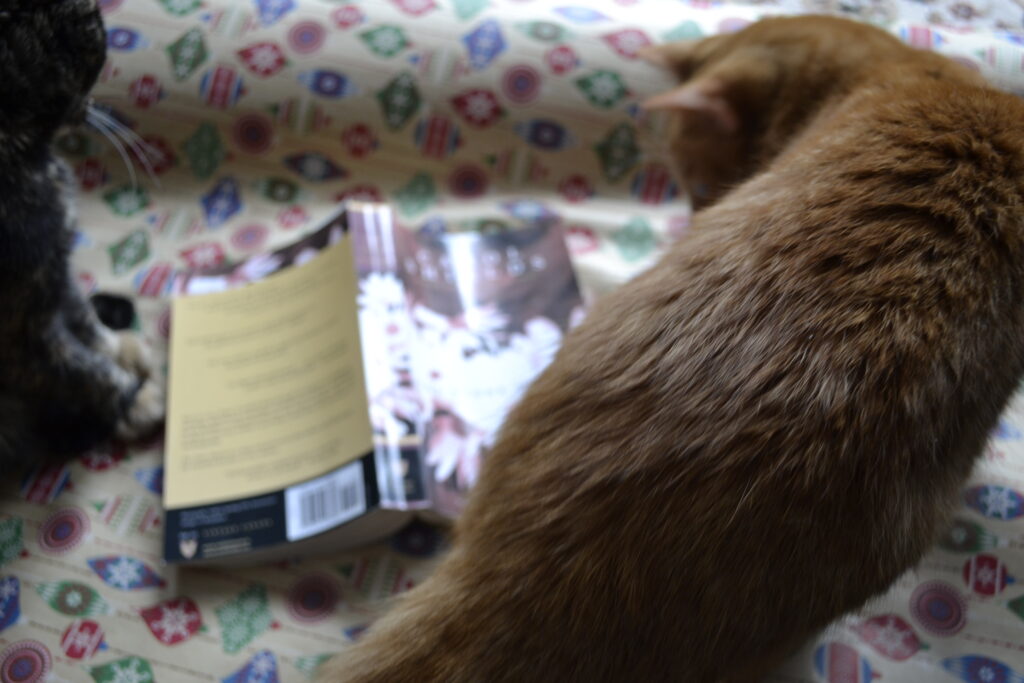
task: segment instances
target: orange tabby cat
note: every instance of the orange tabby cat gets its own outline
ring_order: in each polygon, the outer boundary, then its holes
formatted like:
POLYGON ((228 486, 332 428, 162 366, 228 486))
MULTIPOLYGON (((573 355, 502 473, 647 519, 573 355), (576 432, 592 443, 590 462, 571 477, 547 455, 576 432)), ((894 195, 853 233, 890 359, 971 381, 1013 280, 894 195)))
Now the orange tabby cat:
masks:
POLYGON ((818 629, 884 591, 927 550, 1024 369, 1024 103, 984 85, 972 72, 942 57, 913 50, 879 30, 834 18, 767 19, 733 35, 663 48, 654 56, 677 71, 684 84, 647 104, 679 110, 676 147, 690 183, 705 186, 704 202, 725 195, 695 217, 692 233, 648 271, 600 302, 509 417, 455 532, 453 547, 433 577, 400 599, 359 644, 325 666, 324 680, 370 683, 537 681, 754 681, 818 629))

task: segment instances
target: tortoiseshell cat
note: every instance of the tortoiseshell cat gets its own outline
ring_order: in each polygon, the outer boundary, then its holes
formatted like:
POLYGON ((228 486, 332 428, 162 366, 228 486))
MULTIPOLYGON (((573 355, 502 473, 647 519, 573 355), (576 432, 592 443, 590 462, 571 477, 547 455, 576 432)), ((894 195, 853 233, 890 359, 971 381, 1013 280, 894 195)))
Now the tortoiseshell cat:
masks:
POLYGON ((509 416, 456 529, 452 548, 433 576, 401 598, 358 644, 326 665, 323 680, 368 683, 578 681, 754 682, 813 633, 883 592, 928 550, 1024 369, 1024 104, 949 59, 909 48, 880 30, 830 17, 768 19, 733 34, 661 49, 653 57, 674 69, 684 84, 647 104, 679 111, 675 149, 686 155, 702 144, 707 156, 682 156, 688 182, 706 187, 691 233, 649 270, 600 302, 509 416))
POLYGON ((0 475, 9 476, 25 466, 78 454, 108 437, 134 438, 153 429, 163 417, 163 388, 151 372, 146 348, 136 336, 106 329, 76 288, 68 263, 76 225, 72 173, 50 148, 59 128, 84 121, 89 93, 105 60, 106 36, 95 0, 0 0, 0 300, 4 301, 0 317, 0 475))

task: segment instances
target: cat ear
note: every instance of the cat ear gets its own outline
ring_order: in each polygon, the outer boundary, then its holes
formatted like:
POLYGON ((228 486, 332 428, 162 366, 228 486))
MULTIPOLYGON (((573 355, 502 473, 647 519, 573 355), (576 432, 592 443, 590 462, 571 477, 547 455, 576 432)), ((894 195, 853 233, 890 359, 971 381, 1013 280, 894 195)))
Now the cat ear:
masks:
POLYGON ((725 86, 723 81, 715 77, 707 77, 685 83, 671 90, 649 97, 640 104, 645 110, 675 110, 694 113, 709 119, 723 132, 735 133, 739 126, 738 117, 734 109, 725 96, 725 86))
POLYGON ((662 44, 645 46, 637 51, 637 57, 654 65, 669 69, 678 69, 689 63, 692 59, 693 48, 698 44, 699 40, 685 40, 662 44))

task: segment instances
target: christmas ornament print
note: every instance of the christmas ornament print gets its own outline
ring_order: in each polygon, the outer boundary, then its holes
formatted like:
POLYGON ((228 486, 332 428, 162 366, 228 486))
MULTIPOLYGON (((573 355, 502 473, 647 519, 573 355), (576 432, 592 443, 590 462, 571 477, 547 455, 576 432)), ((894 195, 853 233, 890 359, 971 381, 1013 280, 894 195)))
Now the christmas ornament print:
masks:
POLYGON ((134 105, 141 109, 146 109, 155 104, 164 97, 164 93, 158 78, 151 74, 146 74, 133 81, 129 88, 129 93, 132 97, 134 105))
POLYGON ((590 104, 596 107, 607 109, 611 108, 620 103, 629 95, 629 91, 620 75, 614 72, 606 70, 599 70, 575 81, 577 86, 590 104))
POLYGON ((296 8, 296 4, 295 0, 254 0, 260 20, 264 27, 272 26, 296 8))
POLYGON ((625 29, 605 34, 602 38, 617 54, 626 59, 635 59, 639 50, 652 44, 651 40, 643 31, 636 29, 625 29))
POLYGON ((209 55, 202 32, 199 28, 192 28, 174 42, 167 46, 166 50, 171 62, 171 73, 177 80, 182 81, 188 79, 206 60, 209 55))
POLYGON ((854 629, 863 640, 881 655, 895 661, 902 661, 909 658, 925 647, 918 638, 911 625, 899 615, 893 614, 884 614, 867 619, 856 625, 854 629))
POLYGON ((958 633, 967 623, 965 599, 956 589, 941 581, 931 581, 920 584, 913 592, 910 598, 910 608, 912 616, 924 629, 938 636, 949 637, 958 633))
POLYGON ((45 645, 35 640, 23 640, 10 644, 0 655, 0 681, 15 683, 33 683, 45 681, 52 667, 52 657, 45 645))
POLYGON ((257 182, 255 188, 261 196, 271 201, 279 203, 290 203, 294 201, 298 198, 300 191, 299 186, 290 180, 277 177, 270 177, 257 182))
POLYGON ((109 50, 116 51, 130 52, 139 49, 149 47, 149 42, 137 31, 132 29, 116 26, 111 26, 107 28, 107 46, 109 50))
POLYGON ((622 258, 627 261, 635 261, 645 258, 653 252, 657 245, 652 228, 646 220, 640 217, 635 217, 626 224, 611 234, 611 241, 616 245, 622 258))
POLYGON ((307 55, 317 52, 322 46, 326 37, 326 31, 322 25, 314 21, 297 22, 288 32, 287 39, 290 47, 296 54, 307 55))
POLYGON ((378 57, 389 58, 398 54, 411 44, 400 27, 393 25, 382 25, 372 29, 359 33, 359 37, 371 52, 378 57))
POLYGON ((0 566, 8 563, 17 558, 21 553, 23 549, 23 522, 21 518, 17 517, 11 517, 0 520, 0 566))
POLYGON ((378 147, 379 142, 371 127, 367 124, 363 123, 357 123, 345 128, 342 132, 341 137, 342 143, 348 153, 357 159, 361 159, 366 157, 378 147))
POLYGON ((357 90, 351 80, 343 73, 328 69, 319 69, 311 71, 299 73, 298 80, 305 85, 315 94, 325 98, 334 99, 348 97, 356 94, 357 90))
POLYGON ((215 611, 220 628, 222 643, 224 652, 231 654, 238 652, 271 626, 272 619, 268 606, 266 588, 258 583, 247 588, 230 601, 219 607, 215 611))
POLYGON ((119 216, 130 217, 145 209, 150 203, 147 192, 141 187, 130 185, 124 185, 110 191, 103 195, 104 201, 106 201, 112 212, 119 216))
POLYGON ((21 614, 20 605, 20 592, 21 588, 19 579, 15 576, 8 576, 0 579, 0 633, 18 622, 21 614))
POLYGON ((487 68, 507 47, 498 22, 492 19, 483 22, 476 28, 461 39, 467 50, 469 63, 472 68, 479 70, 487 68))
POLYGON ((636 141, 635 129, 628 124, 622 123, 613 128, 604 139, 594 147, 606 178, 612 183, 624 177, 639 161, 640 151, 636 141))
POLYGON ((109 586, 125 591, 136 590, 153 587, 163 587, 165 584, 162 578, 150 567, 136 558, 122 555, 118 556, 107 556, 91 558, 87 562, 89 567, 109 586))
POLYGON ((294 618, 301 622, 316 622, 327 618, 333 613, 338 602, 340 594, 335 581, 329 576, 318 574, 312 574, 299 579, 289 590, 287 599, 289 611, 294 618))
POLYGON ((457 149, 461 142, 459 128, 448 118, 436 115, 429 115, 418 122, 414 131, 414 141, 421 154, 425 157, 437 159, 444 159, 451 155, 457 149))
POLYGON ((530 119, 516 124, 515 130, 524 141, 539 149, 547 151, 557 151, 565 149, 573 145, 574 139, 567 129, 559 123, 551 119, 530 119))
POLYGON ((88 670, 95 683, 154 683, 155 679, 150 663, 146 660, 136 656, 130 656, 110 663, 92 667, 88 670))
POLYGON ((83 511, 74 507, 70 507, 53 512, 40 526, 38 534, 38 545, 43 552, 58 555, 66 553, 79 545, 89 531, 89 519, 83 511))
POLYGON ((356 5, 345 5, 335 10, 331 13, 331 17, 336 27, 345 30, 361 24, 365 21, 365 17, 356 5))
POLYGON ((333 656, 329 654, 321 654, 319 655, 308 655, 299 657, 294 660, 293 665, 308 678, 313 679, 320 666, 333 656))
POLYGON ((565 6, 561 7, 557 7, 554 11, 570 21, 580 24, 589 24, 609 20, 608 16, 594 9, 584 6, 565 6))
POLYGON ((110 470, 116 467, 126 456, 126 452, 125 448, 122 444, 108 443, 96 447, 92 450, 84 455, 79 460, 80 464, 85 468, 94 472, 102 472, 110 470))
POLYGON ((207 105, 217 109, 226 109, 236 104, 245 92, 244 84, 237 70, 232 67, 220 65, 204 73, 199 83, 199 93, 207 105))
POLYGON ((274 129, 272 123, 266 115, 253 113, 239 116, 235 121, 232 127, 232 138, 239 149, 248 154, 261 154, 267 152, 272 146, 274 142, 274 129))
POLYGON ((432 177, 426 173, 418 173, 406 184, 394 192, 394 198, 400 213, 409 216, 415 216, 422 213, 433 204, 436 198, 436 192, 432 177))
POLYGON ((189 267, 193 269, 211 269, 219 265, 225 261, 226 257, 225 251, 219 242, 203 242, 192 246, 179 252, 180 256, 189 267))
POLYGON ((489 180, 486 172, 481 168, 473 164, 464 164, 455 168, 448 176, 448 189, 454 196, 462 198, 476 198, 485 194, 488 188, 489 180))
POLYGON ((174 598, 140 611, 140 615, 155 638, 163 644, 169 646, 183 643, 196 634, 202 626, 202 619, 200 611, 192 599, 184 597, 174 598))
POLYGON ((58 581, 36 584, 36 591, 47 604, 56 611, 67 616, 78 617, 85 617, 109 614, 113 611, 103 598, 92 588, 86 584, 75 581, 58 581))
POLYGON ((226 154, 216 127, 210 123, 203 123, 196 130, 184 143, 183 149, 192 172, 197 179, 204 180, 212 176, 223 161, 226 154))
POLYGON ((47 465, 43 466, 37 466, 28 472, 22 480, 20 490, 22 497, 28 502, 39 504, 47 504, 52 502, 63 492, 70 482, 70 467, 66 465, 47 465))
POLYGON ((225 177, 219 181, 205 194, 199 199, 202 207, 206 222, 209 227, 214 228, 221 226, 242 210, 242 203, 240 189, 236 180, 231 177, 225 177))
POLYGON ((346 177, 348 172, 325 156, 317 152, 306 152, 288 156, 284 160, 285 165, 294 172, 310 182, 321 182, 346 177))
POLYGON ((949 528, 942 536, 939 541, 939 546, 945 550, 958 553, 971 553, 994 548, 1005 544, 998 537, 984 529, 980 524, 963 518, 955 518, 949 528))
POLYGON ((278 676, 277 661, 275 656, 270 650, 262 650, 254 655, 244 666, 232 674, 222 679, 222 683, 278 683, 278 676))
POLYGON ((250 224, 239 228, 232 234, 230 242, 235 249, 245 252, 251 252, 260 249, 266 241, 269 234, 269 230, 266 226, 259 224, 250 224))
POLYGON ((1005 664, 995 659, 979 655, 971 655, 962 657, 944 659, 942 664, 945 669, 958 676, 967 683, 1024 683, 1024 677, 1018 674, 1005 664))
POLYGON ((60 642, 61 649, 67 657, 77 660, 89 659, 100 649, 104 649, 104 629, 95 621, 87 619, 76 619, 65 629, 60 642))
POLYGON ((580 62, 579 58, 573 49, 567 45, 559 45, 547 51, 544 56, 544 61, 552 72, 557 75, 562 75, 571 71, 577 67, 580 62))
POLYGON ((457 114, 469 125, 478 128, 487 128, 502 118, 505 113, 496 95, 490 90, 474 88, 460 93, 451 99, 451 103, 457 114))
POLYGON ((128 494, 123 494, 101 501, 93 501, 92 506, 98 513, 101 520, 104 524, 121 536, 132 534, 143 534, 156 528, 160 519, 160 508, 147 497, 128 494))
POLYGON ((540 93, 542 78, 538 71, 529 65, 517 65, 506 70, 502 80, 502 86, 505 96, 511 101, 517 104, 527 104, 535 100, 540 93))
POLYGON ((255 75, 261 78, 270 78, 282 70, 288 63, 283 51, 275 42, 263 41, 248 46, 237 51, 237 55, 248 70, 255 75))
POLYGON ((1014 583, 1014 577, 1009 575, 1004 562, 995 555, 987 554, 978 554, 966 561, 962 570, 963 579, 967 586, 976 594, 983 597, 989 597, 1001 592, 1010 583, 1014 583))
POLYGON ((640 201, 647 204, 660 204, 674 198, 678 193, 678 189, 671 172, 666 165, 658 162, 653 162, 644 165, 634 178, 631 189, 632 195, 640 201))
POLYGON ((135 290, 140 296, 149 297, 157 297, 169 294, 173 281, 175 270, 172 264, 168 262, 159 262, 139 271, 133 278, 133 283, 135 290))
POLYGON ((816 648, 813 658, 815 671, 821 679, 827 683, 868 683, 876 676, 869 660, 858 653, 854 648, 839 642, 828 642, 816 648))
POLYGON ((1016 491, 1008 487, 993 485, 984 485, 970 488, 965 493, 964 497, 967 505, 986 517, 1005 521, 1015 519, 1024 514, 1024 498, 1016 491))
POLYGON ((160 3, 169 14, 178 17, 182 17, 187 15, 199 8, 202 4, 201 0, 159 0, 160 3))
POLYGON ((387 126, 392 130, 400 129, 418 110, 422 102, 420 94, 415 84, 415 79, 410 73, 400 73, 383 88, 377 92, 376 96, 381 108, 387 126))

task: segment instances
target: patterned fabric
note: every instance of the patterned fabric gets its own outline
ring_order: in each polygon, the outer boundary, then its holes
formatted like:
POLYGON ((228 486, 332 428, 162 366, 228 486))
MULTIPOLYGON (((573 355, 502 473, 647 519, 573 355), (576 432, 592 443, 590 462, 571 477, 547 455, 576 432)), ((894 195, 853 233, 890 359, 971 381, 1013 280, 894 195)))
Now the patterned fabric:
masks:
MULTIPOLYGON (((281 245, 314 228, 340 198, 381 196, 395 203, 402 222, 436 229, 460 219, 557 213, 568 223, 576 267, 589 295, 606 291, 648 265, 667 241, 687 230, 688 215, 662 143, 665 120, 641 115, 635 102, 669 84, 666 76, 634 58, 641 45, 732 30, 763 14, 830 10, 883 24, 909 42, 956 56, 1019 93, 1024 91, 1024 11, 1015 0, 769 0, 754 7, 695 0, 104 0, 111 56, 97 92, 115 127, 132 128, 144 142, 119 145, 136 170, 134 183, 116 147, 94 134, 74 134, 60 141, 81 182, 83 227, 74 261, 83 287, 139 295, 143 330, 163 351, 169 326, 165 296, 175 270, 218 263, 281 245)), ((438 530, 418 524, 382 546, 300 562, 245 569, 172 570, 160 564, 161 445, 154 443, 134 448, 106 447, 68 466, 37 471, 6 491, 0 503, 0 681, 38 681, 49 672, 68 681, 300 681, 309 678, 326 655, 356 639, 386 598, 424 579, 444 541, 438 530)), ((854 682, 880 675, 887 681, 1024 681, 1024 591, 1013 578, 1024 573, 1024 401, 1007 412, 968 491, 954 525, 923 564, 862 615, 843 621, 793 657, 776 680, 854 682)))

